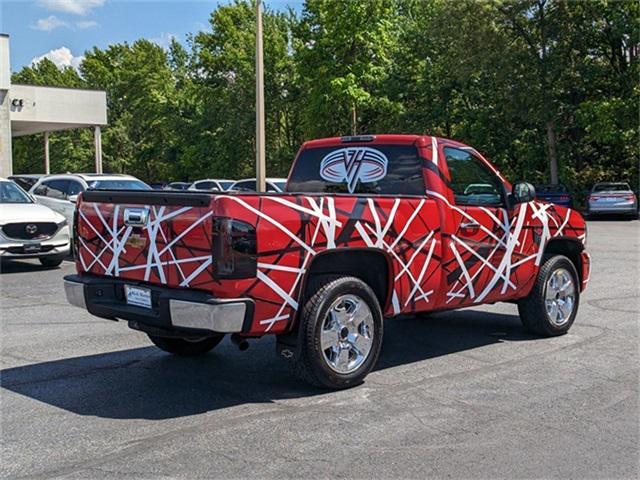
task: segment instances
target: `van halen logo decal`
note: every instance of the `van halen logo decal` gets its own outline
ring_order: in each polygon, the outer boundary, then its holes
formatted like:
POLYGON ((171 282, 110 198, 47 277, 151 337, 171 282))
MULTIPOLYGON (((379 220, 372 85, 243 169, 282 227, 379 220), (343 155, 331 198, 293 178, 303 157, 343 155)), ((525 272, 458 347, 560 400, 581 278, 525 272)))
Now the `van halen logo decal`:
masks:
POLYGON ((371 183, 382 179, 386 176, 388 160, 386 156, 378 150, 366 147, 357 147, 353 148, 344 148, 333 151, 325 156, 321 161, 320 172, 320 176, 327 181, 337 183, 347 183, 349 193, 353 193, 356 189, 358 182, 365 183, 371 183))

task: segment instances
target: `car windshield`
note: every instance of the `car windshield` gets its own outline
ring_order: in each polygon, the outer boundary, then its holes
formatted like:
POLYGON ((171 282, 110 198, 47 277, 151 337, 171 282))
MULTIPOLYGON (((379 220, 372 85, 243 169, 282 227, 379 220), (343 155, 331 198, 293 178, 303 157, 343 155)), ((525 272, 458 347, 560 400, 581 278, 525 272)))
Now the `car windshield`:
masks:
POLYGON ((593 191, 596 192, 604 192, 625 191, 630 191, 630 188, 628 184, 620 183, 608 183, 604 184, 595 184, 593 191))
POLYGON ((7 204, 22 204, 33 203, 31 199, 25 191, 15 184, 11 182, 7 181, 2 181, 0 184, 0 203, 7 204))
POLYGON ((152 188, 140 180, 123 179, 121 180, 97 180, 89 182, 88 185, 90 189, 113 190, 149 190, 152 188))

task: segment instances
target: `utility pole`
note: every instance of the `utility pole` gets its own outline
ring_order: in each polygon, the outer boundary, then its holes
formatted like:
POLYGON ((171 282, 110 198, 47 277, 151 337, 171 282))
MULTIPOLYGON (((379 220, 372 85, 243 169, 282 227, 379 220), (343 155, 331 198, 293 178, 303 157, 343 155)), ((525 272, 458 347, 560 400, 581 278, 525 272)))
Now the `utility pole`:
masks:
POLYGON ((262 0, 256 0, 256 187, 258 192, 265 192, 266 188, 265 181, 266 172, 265 149, 264 106, 264 86, 263 63, 263 45, 262 22, 262 0))

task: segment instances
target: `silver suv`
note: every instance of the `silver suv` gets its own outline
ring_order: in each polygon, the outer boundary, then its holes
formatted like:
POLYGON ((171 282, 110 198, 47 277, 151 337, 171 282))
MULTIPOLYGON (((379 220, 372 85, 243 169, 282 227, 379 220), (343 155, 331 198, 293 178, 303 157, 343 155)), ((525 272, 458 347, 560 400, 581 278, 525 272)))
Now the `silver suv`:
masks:
POLYGON ((78 194, 89 189, 122 190, 148 190, 152 189, 147 184, 132 176, 117 174, 62 174, 58 175, 51 175, 41 178, 28 192, 36 198, 37 202, 48 207, 64 216, 69 225, 73 225, 73 218, 78 194))

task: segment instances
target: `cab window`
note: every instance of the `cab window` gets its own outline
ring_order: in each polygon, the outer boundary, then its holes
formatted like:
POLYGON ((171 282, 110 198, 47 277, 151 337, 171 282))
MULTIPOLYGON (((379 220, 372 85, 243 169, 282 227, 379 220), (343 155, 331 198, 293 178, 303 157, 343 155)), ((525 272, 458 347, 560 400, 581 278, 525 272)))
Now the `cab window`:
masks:
POLYGON ((500 206, 504 204, 503 199, 504 186, 498 176, 493 172, 478 158, 468 151, 455 148, 445 147, 444 151, 451 179, 451 188, 454 194, 456 204, 461 205, 490 206, 500 206))

